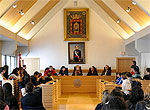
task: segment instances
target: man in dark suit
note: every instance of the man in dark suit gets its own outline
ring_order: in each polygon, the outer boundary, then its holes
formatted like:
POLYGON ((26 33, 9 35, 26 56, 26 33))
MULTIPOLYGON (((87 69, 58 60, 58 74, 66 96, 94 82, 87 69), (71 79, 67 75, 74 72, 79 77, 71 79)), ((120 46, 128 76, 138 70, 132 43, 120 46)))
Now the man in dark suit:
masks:
POLYGON ((104 68, 104 70, 101 75, 101 76, 106 75, 107 76, 111 76, 111 66, 110 68, 107 64, 104 68))
POLYGON ((25 90, 27 94, 23 97, 21 99, 21 106, 23 110, 45 110, 45 108, 44 108, 42 103, 42 99, 39 94, 33 92, 33 84, 31 83, 27 83, 25 89, 25 90))
POLYGON ((79 50, 77 45, 75 46, 74 55, 74 61, 76 62, 80 62, 81 60, 81 51, 79 50))

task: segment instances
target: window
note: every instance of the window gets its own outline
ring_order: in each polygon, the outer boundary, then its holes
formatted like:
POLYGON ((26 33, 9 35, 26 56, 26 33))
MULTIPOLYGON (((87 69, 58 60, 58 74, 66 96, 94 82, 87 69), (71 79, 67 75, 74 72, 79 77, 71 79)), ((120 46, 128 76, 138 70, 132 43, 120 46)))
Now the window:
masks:
POLYGON ((2 55, 2 66, 7 65, 9 66, 9 70, 8 70, 10 74, 12 72, 15 67, 15 57, 13 56, 2 55))

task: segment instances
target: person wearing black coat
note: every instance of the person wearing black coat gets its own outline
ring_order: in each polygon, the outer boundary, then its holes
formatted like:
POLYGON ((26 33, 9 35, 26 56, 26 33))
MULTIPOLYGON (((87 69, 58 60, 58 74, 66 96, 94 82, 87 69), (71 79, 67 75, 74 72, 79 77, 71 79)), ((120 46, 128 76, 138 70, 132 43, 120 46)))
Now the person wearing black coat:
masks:
POLYGON ((67 68, 64 66, 62 66, 59 72, 60 75, 63 76, 68 76, 68 68, 67 68))
POLYGON ((89 68, 89 72, 88 72, 87 76, 98 76, 98 75, 96 67, 92 66, 93 67, 89 68))
POLYGON ((44 108, 42 103, 42 99, 39 94, 33 92, 33 84, 31 83, 27 83, 26 88, 25 86, 25 90, 27 94, 23 97, 21 99, 21 106, 23 110, 45 110, 45 108, 44 108))
POLYGON ((19 107, 18 102, 15 96, 12 95, 12 85, 10 83, 6 83, 3 85, 3 89, 5 94, 5 101, 9 107, 10 110, 19 110, 19 107))
POLYGON ((106 75, 107 76, 111 76, 111 66, 110 68, 107 64, 104 68, 104 70, 101 75, 101 76, 106 75))
POLYGON ((146 69, 147 73, 143 78, 145 80, 150 80, 150 68, 148 68, 146 69))
POLYGON ((133 88, 130 95, 128 102, 127 100, 128 110, 135 110, 136 106, 137 103, 141 101, 143 101, 144 97, 144 93, 141 87, 137 86, 133 87, 133 88))
POLYGON ((37 71, 33 73, 35 74, 31 76, 31 81, 35 87, 36 86, 40 84, 39 78, 40 80, 39 75, 40 75, 39 72, 37 72, 37 71))

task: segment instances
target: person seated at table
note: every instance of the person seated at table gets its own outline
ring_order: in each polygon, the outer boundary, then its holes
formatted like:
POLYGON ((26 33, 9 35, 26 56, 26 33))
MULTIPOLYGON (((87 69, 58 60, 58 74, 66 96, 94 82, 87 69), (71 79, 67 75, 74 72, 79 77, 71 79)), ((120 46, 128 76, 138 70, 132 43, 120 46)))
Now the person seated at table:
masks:
POLYGON ((67 68, 64 66, 62 66, 59 72, 60 75, 63 76, 68 76, 68 68, 67 68))
POLYGON ((96 67, 92 66, 93 67, 89 68, 89 72, 88 72, 87 76, 98 76, 98 75, 96 67))
POLYGON ((46 83, 45 78, 46 77, 42 76, 42 73, 39 73, 40 80, 39 78, 40 85, 41 84, 45 84, 46 83))
POLYGON ((102 72, 101 76, 106 75, 107 76, 111 76, 111 66, 110 68, 107 64, 104 68, 103 72, 102 72))
POLYGON ((47 75, 47 77, 45 77, 45 82, 54 81, 54 79, 51 72, 50 71, 47 75))
POLYGON ((145 80, 150 80, 150 68, 148 68, 146 69, 147 73, 143 78, 145 80))
POLYGON ((57 74, 54 68, 52 67, 54 66, 49 66, 49 69, 46 70, 44 74, 44 76, 48 76, 46 75, 50 72, 51 72, 53 77, 53 75, 57 75, 57 74))
POLYGON ((34 88, 32 83, 27 83, 25 88, 26 94, 25 96, 21 98, 21 106, 23 110, 45 110, 45 108, 44 108, 42 103, 42 99, 39 94, 33 92, 33 88, 34 88))
POLYGON ((129 78, 129 77, 126 76, 127 73, 125 72, 126 73, 122 73, 122 77, 123 81, 122 86, 122 92, 124 93, 124 97, 126 101, 129 97, 130 91, 132 88, 129 78))
POLYGON ((74 66, 74 70, 72 76, 82 76, 83 74, 82 75, 82 70, 80 66, 78 64, 75 68, 74 66))
POLYGON ((116 84, 121 85, 123 82, 121 75, 122 75, 119 71, 117 74, 116 72, 117 81, 116 79, 116 84))
POLYGON ((15 96, 13 96, 12 91, 12 85, 9 83, 5 83, 3 86, 4 93, 5 99, 5 101, 8 105, 10 110, 20 110, 19 107, 18 102, 15 96))
POLYGON ((33 73, 35 74, 31 76, 31 81, 34 86, 36 86, 40 84, 40 83, 39 79, 42 77, 39 77, 39 72, 37 71, 33 73))

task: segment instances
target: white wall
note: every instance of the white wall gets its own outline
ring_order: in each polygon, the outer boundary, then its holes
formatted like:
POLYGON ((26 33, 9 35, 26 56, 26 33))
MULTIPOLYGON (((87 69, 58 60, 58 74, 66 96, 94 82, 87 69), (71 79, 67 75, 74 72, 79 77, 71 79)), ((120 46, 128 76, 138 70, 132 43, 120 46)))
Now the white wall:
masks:
POLYGON ((150 51, 150 34, 142 38, 135 40, 135 45, 136 43, 135 47, 139 52, 144 53, 149 53, 150 51))
MULTIPOLYGON (((88 5, 83 1, 85 0, 79 0, 78 3, 79 7, 85 8, 89 8, 89 29, 90 41, 86 41, 85 44, 85 48, 86 62, 87 63, 82 65, 82 68, 87 68, 92 65, 94 65, 98 68, 103 68, 104 64, 108 64, 112 66, 112 68, 115 68, 116 64, 116 56, 120 56, 120 52, 124 51, 124 42, 117 33, 112 30, 92 9, 88 7, 88 5)), ((41 30, 35 35, 33 39, 31 39, 29 43, 30 47, 30 52, 28 56, 26 57, 33 58, 40 58, 40 69, 44 69, 50 65, 52 65, 56 68, 60 68, 60 66, 65 65, 69 67, 69 68, 73 68, 74 65, 70 64, 68 64, 68 42, 64 41, 64 28, 63 9, 61 9, 41 30)), ((73 8, 73 0, 68 2, 64 8, 73 8)))
POLYGON ((24 65, 26 65, 26 71, 29 73, 27 74, 34 75, 32 74, 36 71, 40 71, 40 59, 38 58, 24 58, 23 61, 24 61, 24 65))
POLYGON ((141 72, 143 77, 146 72, 146 68, 150 68, 150 53, 142 53, 141 56, 141 72))

